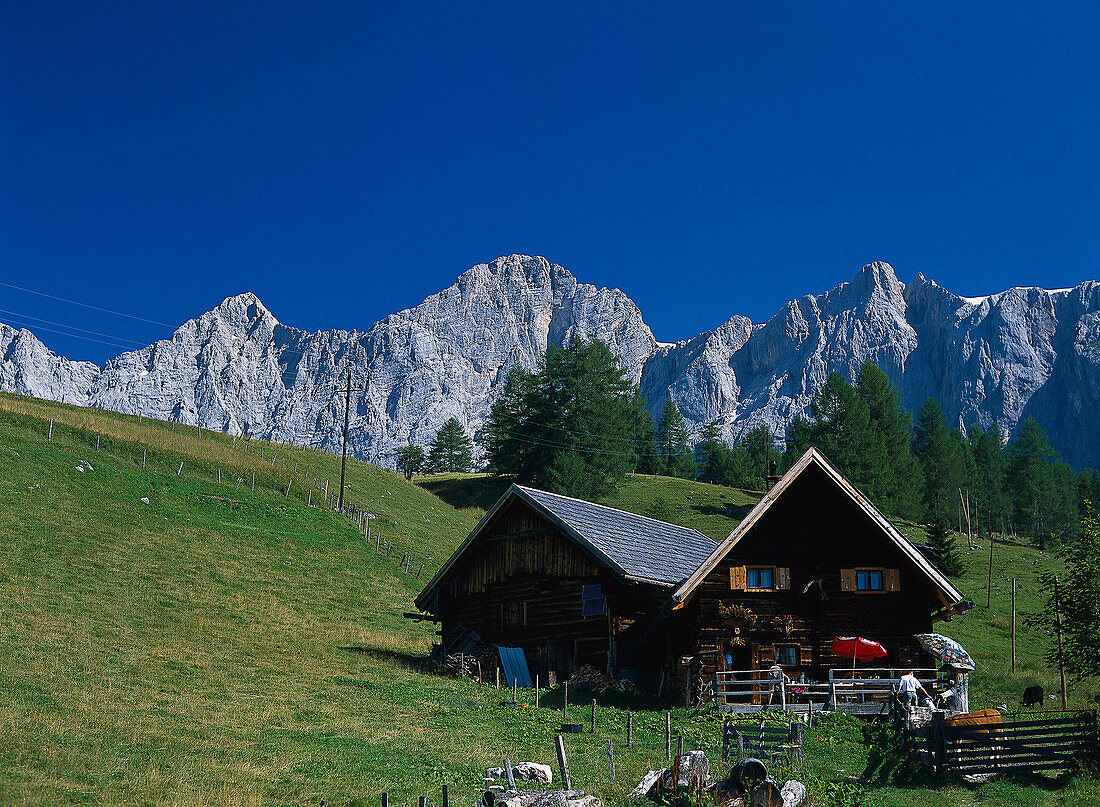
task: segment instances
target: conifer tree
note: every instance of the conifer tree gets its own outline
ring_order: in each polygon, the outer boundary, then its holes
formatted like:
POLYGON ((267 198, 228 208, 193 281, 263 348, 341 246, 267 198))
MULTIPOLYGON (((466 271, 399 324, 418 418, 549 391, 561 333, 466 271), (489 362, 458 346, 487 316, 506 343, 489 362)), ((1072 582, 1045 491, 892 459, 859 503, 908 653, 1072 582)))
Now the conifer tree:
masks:
POLYGON ((440 428, 431 443, 427 459, 427 467, 433 472, 468 472, 472 464, 472 441, 456 418, 450 417, 440 428))
MULTIPOLYGON (((1046 608, 1032 618, 1032 622, 1046 628, 1047 637, 1054 637, 1056 629, 1055 605, 1061 613, 1063 637, 1063 652, 1067 670, 1078 682, 1088 677, 1100 677, 1100 587, 1100 519, 1094 510, 1089 509, 1084 516, 1078 537, 1067 543, 1063 551, 1065 570, 1055 586, 1054 575, 1049 572, 1040 577, 1042 589, 1046 594, 1046 608)), ((1058 664, 1058 646, 1053 640, 1049 642, 1046 656, 1052 667, 1058 664)))
MULTIPOLYGON (((858 371, 855 385, 857 392, 867 405, 871 424, 882 444, 885 468, 871 468, 873 475, 879 477, 882 496, 881 506, 884 510, 903 517, 915 517, 919 516, 923 481, 921 470, 910 449, 913 422, 911 413, 901 407, 897 388, 893 386, 884 371, 868 360, 858 371)), ((872 456, 872 462, 881 455, 872 456)))
POLYGON ((597 340, 587 344, 575 338, 564 348, 550 347, 535 374, 512 370, 491 410, 483 434, 487 460, 495 473, 514 476, 518 481, 585 498, 599 498, 627 471, 637 466, 640 455, 652 451, 640 445, 646 438, 645 421, 650 417, 643 411, 637 387, 624 377, 617 360, 604 343, 597 340))
POLYGON ((1050 500, 1053 488, 1053 476, 1051 463, 1054 453, 1049 444, 1046 434, 1034 418, 1028 417, 1006 450, 1006 473, 1016 525, 1033 538, 1041 550, 1046 548, 1046 539, 1050 530, 1052 510, 1050 500))
POLYGON ((397 469, 402 471, 406 480, 412 480, 414 474, 420 472, 425 465, 425 453, 422 447, 410 443, 399 450, 397 457, 397 469))
POLYGON ((991 423, 985 430, 976 425, 971 427, 968 438, 974 462, 975 474, 973 491, 976 508, 980 521, 984 523, 989 533, 1003 524, 1006 509, 1004 486, 1004 455, 1002 438, 999 429, 995 423, 991 423))
POLYGON ((963 570, 961 554, 958 548, 947 517, 941 513, 935 513, 932 519, 926 526, 928 541, 927 547, 928 553, 937 567, 947 576, 955 576, 961 574, 963 570))
POLYGON ((696 450, 696 458, 700 471, 700 479, 709 483, 727 485, 733 484, 731 475, 733 458, 732 451, 727 443, 722 439, 717 422, 711 422, 705 426, 701 436, 701 440, 696 450))
POLYGON ((941 519, 950 525, 953 516, 957 511, 958 489, 961 485, 963 474, 961 458, 957 454, 956 443, 948 429, 940 406, 930 398, 921 408, 917 421, 913 442, 913 452, 920 463, 924 479, 922 503, 925 523, 931 524, 941 519))
POLYGON ((692 451, 688 442, 688 436, 684 419, 674 401, 669 397, 662 411, 657 425, 656 436, 657 449, 662 463, 664 473, 671 476, 693 480, 697 474, 697 468, 692 451))

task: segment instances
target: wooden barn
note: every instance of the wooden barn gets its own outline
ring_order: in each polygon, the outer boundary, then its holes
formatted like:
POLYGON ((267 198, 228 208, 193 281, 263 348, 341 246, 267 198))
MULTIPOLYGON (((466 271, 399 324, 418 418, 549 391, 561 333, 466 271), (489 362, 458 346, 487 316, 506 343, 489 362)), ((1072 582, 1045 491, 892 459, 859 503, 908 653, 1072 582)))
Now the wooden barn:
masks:
POLYGON ((672 613, 681 615, 692 638, 701 680, 712 680, 724 670, 761 670, 778 663, 793 681, 822 684, 830 679, 830 669, 852 667, 852 658, 841 658, 831 650, 835 636, 859 636, 878 641, 889 653, 875 667, 931 666, 933 661, 920 650, 913 634, 932 632, 933 623, 964 612, 971 604, 817 449, 809 449, 672 595, 672 613))
POLYGON ((567 676, 580 665, 589 664, 615 677, 625 677, 655 688, 661 670, 680 647, 673 648, 665 606, 673 592, 715 550, 716 543, 699 532, 597 504, 513 484, 415 599, 415 606, 438 622, 446 654, 481 645, 523 648, 532 675, 539 674, 544 683, 567 676))

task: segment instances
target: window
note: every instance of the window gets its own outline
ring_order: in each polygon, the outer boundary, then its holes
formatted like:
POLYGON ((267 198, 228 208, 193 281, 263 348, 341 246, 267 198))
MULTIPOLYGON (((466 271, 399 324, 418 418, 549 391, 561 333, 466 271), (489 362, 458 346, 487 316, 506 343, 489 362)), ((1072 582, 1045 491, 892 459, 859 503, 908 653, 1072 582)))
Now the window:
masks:
POLYGON ((776 647, 776 657, 777 663, 781 666, 798 666, 800 659, 800 650, 798 645, 782 645, 776 647))
POLYGON ((746 589, 770 590, 775 588, 775 570, 771 567, 746 567, 746 589))
POLYGON ((841 569, 841 591, 864 593, 883 593, 900 591, 900 574, 898 569, 871 567, 841 569))
POLYGON ((790 589, 790 569, 786 567, 758 567, 730 566, 730 589, 736 591, 762 591, 785 590, 790 589))
POLYGON ((883 570, 879 569, 858 569, 856 572, 856 589, 859 591, 884 591, 884 577, 883 570))
POLYGON ((606 600, 602 594, 602 584, 595 584, 582 586, 581 598, 582 604, 582 618, 602 615, 606 613, 606 600))

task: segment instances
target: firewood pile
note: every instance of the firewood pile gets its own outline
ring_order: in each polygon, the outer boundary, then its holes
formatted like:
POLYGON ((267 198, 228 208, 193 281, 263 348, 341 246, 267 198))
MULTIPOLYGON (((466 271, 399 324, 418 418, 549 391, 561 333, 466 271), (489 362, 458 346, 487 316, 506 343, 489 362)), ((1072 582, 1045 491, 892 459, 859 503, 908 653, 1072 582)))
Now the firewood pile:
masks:
POLYGON ((482 672, 485 662, 480 656, 473 654, 448 654, 445 658, 444 667, 451 674, 457 676, 470 676, 482 681, 482 672))
POLYGON ((639 689, 633 682, 627 679, 614 679, 599 671, 590 665, 584 665, 576 670, 569 679, 570 688, 575 691, 593 691, 600 693, 609 691, 633 694, 639 694, 639 689))

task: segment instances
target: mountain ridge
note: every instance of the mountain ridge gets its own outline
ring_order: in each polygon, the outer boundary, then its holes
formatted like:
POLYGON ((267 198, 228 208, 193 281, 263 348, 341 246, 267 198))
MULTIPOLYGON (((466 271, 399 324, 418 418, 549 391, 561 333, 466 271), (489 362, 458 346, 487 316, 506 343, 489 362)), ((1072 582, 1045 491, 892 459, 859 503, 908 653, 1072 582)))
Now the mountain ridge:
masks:
POLYGON ((736 314, 714 329, 674 343, 658 343, 634 302, 623 292, 580 282, 570 271, 539 256, 510 255, 466 269, 449 287, 378 321, 365 331, 337 329, 309 332, 281 323, 252 291, 236 294, 147 347, 119 354, 102 366, 58 357, 29 331, 0 325, 0 389, 332 450, 339 450, 344 417, 338 392, 350 364, 356 388, 349 429, 349 451, 373 462, 390 465, 398 448, 410 441, 426 446, 442 422, 453 415, 473 434, 480 430, 498 386, 512 365, 534 368, 549 345, 562 345, 572 338, 605 340, 656 413, 670 395, 695 427, 715 419, 730 439, 763 421, 780 437, 791 419, 805 413, 814 394, 833 369, 850 378, 866 359, 877 363, 899 389, 903 405, 915 411, 928 396, 940 401, 950 421, 961 426, 997 424, 1007 436, 1029 415, 1037 417, 1064 458, 1076 466, 1096 465, 1100 456, 1100 428, 1089 414, 1100 410, 1100 283, 1089 280, 1069 289, 1013 288, 980 297, 957 296, 920 273, 906 285, 886 262, 869 262, 849 282, 790 301, 763 324, 736 314))

